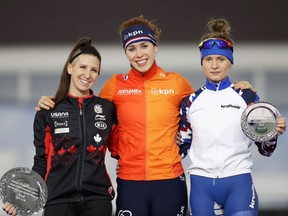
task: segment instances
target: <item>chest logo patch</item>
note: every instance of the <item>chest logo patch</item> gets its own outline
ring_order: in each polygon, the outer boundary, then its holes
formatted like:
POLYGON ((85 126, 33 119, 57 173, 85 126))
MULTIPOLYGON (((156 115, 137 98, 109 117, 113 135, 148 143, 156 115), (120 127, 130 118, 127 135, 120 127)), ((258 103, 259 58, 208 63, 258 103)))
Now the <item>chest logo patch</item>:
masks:
POLYGON ((156 88, 152 88, 151 90, 151 94, 154 95, 168 95, 176 93, 174 91, 174 89, 166 89, 156 88))
POLYGON ((107 124, 105 122, 99 121, 95 123, 95 127, 101 130, 105 130, 107 128, 107 124))

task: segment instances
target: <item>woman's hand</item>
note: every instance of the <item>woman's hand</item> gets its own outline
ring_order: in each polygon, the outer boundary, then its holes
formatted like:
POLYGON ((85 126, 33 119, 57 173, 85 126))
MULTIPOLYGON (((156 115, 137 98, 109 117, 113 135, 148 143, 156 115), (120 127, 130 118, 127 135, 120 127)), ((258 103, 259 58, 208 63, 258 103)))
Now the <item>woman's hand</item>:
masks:
POLYGON ((179 146, 181 146, 182 142, 182 137, 180 132, 179 131, 176 135, 176 139, 175 137, 176 141, 176 144, 179 146))
POLYGON ((285 132, 286 128, 286 118, 282 117, 280 117, 276 119, 276 130, 277 130, 279 135, 283 134, 285 132))
POLYGON ((16 214, 16 209, 12 204, 7 202, 7 203, 4 204, 2 208, 7 214, 14 216, 16 216, 17 212, 16 214))
POLYGON ((40 111, 41 109, 42 108, 48 110, 52 108, 54 108, 55 104, 53 100, 55 98, 52 96, 42 96, 39 101, 38 104, 39 105, 35 107, 36 112, 37 111, 40 111))
POLYGON ((246 89, 250 89, 251 91, 256 92, 256 90, 252 88, 254 87, 247 81, 235 81, 234 83, 234 87, 235 89, 239 89, 240 88, 242 90, 246 89))

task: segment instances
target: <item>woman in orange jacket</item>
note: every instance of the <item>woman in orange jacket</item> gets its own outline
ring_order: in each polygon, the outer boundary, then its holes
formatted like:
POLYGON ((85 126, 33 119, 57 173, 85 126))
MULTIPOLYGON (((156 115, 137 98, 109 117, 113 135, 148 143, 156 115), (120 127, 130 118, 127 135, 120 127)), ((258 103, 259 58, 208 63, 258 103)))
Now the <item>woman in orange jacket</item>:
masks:
MULTIPOLYGON (((179 109, 182 99, 194 91, 186 78, 175 72, 168 72, 158 66, 155 59, 158 48, 158 42, 160 34, 160 30, 157 25, 142 16, 138 16, 124 22, 120 26, 119 32, 122 40, 123 48, 131 66, 130 71, 126 74, 113 75, 107 82, 102 89, 99 96, 114 101, 117 110, 119 143, 113 149, 112 155, 117 155, 119 160, 119 169, 117 183, 116 215, 151 216, 165 216, 186 215, 188 199, 186 181, 178 146, 175 138, 178 130, 179 116, 179 109)), ((38 103, 45 109, 54 104, 47 96, 43 96, 38 103)), ((238 86, 250 87, 249 83, 241 82, 238 86)))

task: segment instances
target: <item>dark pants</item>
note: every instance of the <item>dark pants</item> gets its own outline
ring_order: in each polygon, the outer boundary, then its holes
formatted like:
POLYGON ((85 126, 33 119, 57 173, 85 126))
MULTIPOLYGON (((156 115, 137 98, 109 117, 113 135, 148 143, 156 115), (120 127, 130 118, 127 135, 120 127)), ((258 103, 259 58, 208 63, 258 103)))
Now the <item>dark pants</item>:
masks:
POLYGON ((133 215, 134 216, 175 216, 177 215, 182 216, 186 216, 187 206, 188 200, 187 193, 187 189, 186 182, 184 174, 174 179, 161 180, 145 181, 134 181, 124 180, 117 178, 117 192, 116 207, 117 205, 116 215, 127 216, 133 215))
POLYGON ((46 206, 43 213, 44 216, 111 216, 112 214, 112 204, 110 200, 95 200, 91 201, 76 202, 70 203, 56 204, 48 205, 46 206))

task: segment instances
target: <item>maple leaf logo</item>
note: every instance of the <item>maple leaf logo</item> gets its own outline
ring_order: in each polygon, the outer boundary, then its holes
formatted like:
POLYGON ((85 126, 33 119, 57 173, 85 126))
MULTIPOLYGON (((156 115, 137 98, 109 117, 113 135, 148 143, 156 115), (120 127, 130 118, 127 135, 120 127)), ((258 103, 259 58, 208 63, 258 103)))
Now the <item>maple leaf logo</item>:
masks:
POLYGON ((87 151, 91 153, 96 151, 97 148, 91 144, 87 147, 87 151))
POLYGON ((100 135, 97 133, 94 137, 95 142, 98 143, 102 140, 102 136, 101 138, 100 135))
POLYGON ((75 153, 77 150, 78 149, 74 146, 76 145, 72 145, 69 149, 68 147, 68 152, 71 153, 75 153))
POLYGON ((62 147, 58 152, 59 155, 63 155, 65 153, 65 149, 62 147))

